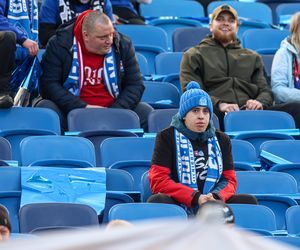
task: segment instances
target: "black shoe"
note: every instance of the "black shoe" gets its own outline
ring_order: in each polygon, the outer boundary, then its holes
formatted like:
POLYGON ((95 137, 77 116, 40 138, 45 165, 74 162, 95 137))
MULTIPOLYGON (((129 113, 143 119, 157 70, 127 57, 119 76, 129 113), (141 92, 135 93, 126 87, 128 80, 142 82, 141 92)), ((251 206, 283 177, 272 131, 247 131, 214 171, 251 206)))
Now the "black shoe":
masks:
POLYGON ((0 108, 9 108, 13 106, 13 101, 12 97, 7 94, 0 94, 0 108))

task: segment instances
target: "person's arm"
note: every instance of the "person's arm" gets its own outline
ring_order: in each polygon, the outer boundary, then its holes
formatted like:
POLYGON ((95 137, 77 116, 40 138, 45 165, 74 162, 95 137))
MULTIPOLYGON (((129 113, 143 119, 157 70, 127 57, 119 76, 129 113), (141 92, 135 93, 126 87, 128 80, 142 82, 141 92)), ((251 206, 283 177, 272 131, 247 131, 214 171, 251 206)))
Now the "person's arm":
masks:
POLYGON ((211 192, 214 196, 214 197, 222 200, 225 202, 233 195, 234 195, 236 191, 237 183, 236 176, 233 164, 232 153, 232 148, 230 140, 228 136, 222 133, 219 140, 220 145, 222 153, 223 161, 223 171, 221 177, 219 181, 211 192))
POLYGON ((271 89, 267 82, 267 81, 264 74, 264 69, 263 62, 261 56, 257 55, 255 66, 255 68, 252 75, 251 80, 258 88, 258 94, 255 100, 259 102, 264 106, 262 107, 267 107, 272 106, 273 102, 273 97, 271 89))
POLYGON ((300 101, 300 90, 290 86, 294 86, 293 69, 293 63, 291 59, 292 57, 291 52, 284 49, 279 49, 276 53, 273 60, 271 72, 271 80, 272 90, 277 101, 284 103, 296 101, 300 101))
POLYGON ((113 108, 117 108, 134 109, 140 101, 144 90, 144 86, 139 66, 136 59, 135 55, 135 51, 130 40, 124 36, 121 40, 121 46, 120 50, 124 72, 122 79, 119 79, 121 82, 120 94, 111 107, 113 108))
MULTIPOLYGON (((175 182, 171 177, 171 168, 177 167, 171 165, 175 163, 172 160, 174 156, 173 147, 174 139, 172 139, 170 135, 159 133, 156 138, 156 140, 152 160, 152 164, 149 173, 149 177, 150 185, 151 189, 154 194, 158 193, 162 193, 171 197, 180 203, 184 204, 190 207, 192 205, 192 201, 197 192, 191 188, 184 185, 180 183, 175 182)), ((196 199, 196 204, 200 195, 199 193, 196 199)))
POLYGON ((86 107, 86 102, 81 101, 79 97, 72 94, 67 90, 63 88, 63 84, 66 79, 64 79, 65 75, 68 75, 69 70, 66 70, 66 64, 71 66, 72 60, 72 56, 68 50, 57 45, 56 36, 49 41, 46 51, 43 56, 42 63, 42 74, 40 80, 40 88, 41 94, 44 99, 48 99, 52 101, 66 114, 73 109, 78 108, 82 108, 86 107))
POLYGON ((41 44, 45 47, 50 38, 54 35, 60 23, 59 12, 58 1, 48 0, 44 0, 40 8, 39 17, 39 40, 41 44))

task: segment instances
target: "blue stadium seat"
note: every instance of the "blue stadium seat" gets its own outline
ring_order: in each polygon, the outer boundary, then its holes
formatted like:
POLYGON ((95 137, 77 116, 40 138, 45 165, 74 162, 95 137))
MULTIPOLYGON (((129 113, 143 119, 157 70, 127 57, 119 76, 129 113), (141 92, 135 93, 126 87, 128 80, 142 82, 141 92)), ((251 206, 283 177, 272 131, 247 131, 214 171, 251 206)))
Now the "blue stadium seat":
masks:
POLYGON ((150 187, 149 176, 149 171, 148 171, 144 173, 141 179, 141 202, 146 202, 148 198, 152 195, 152 191, 150 187))
POLYGON ((9 141, 12 147, 12 159, 15 160, 20 161, 20 156, 19 145, 22 139, 28 136, 39 135, 58 135, 61 133, 60 126, 59 118, 57 114, 53 111, 49 109, 41 108, 32 108, 18 107, 14 107, 9 109, 0 109, 0 135, 9 141))
POLYGON ((154 108, 158 109, 167 108, 179 108, 180 94, 178 90, 173 84, 166 82, 160 82, 144 81, 145 90, 141 99, 142 102, 146 102, 154 108))
POLYGON ((94 226, 98 225, 98 217, 96 211, 91 207, 87 205, 82 204, 68 203, 33 203, 24 205, 20 210, 20 233, 31 233, 48 230, 53 230, 73 228, 80 228, 90 226, 94 226))
POLYGON ((262 54, 269 54, 274 55, 279 48, 282 40, 291 34, 288 30, 270 29, 252 29, 245 31, 243 34, 242 41, 243 47, 248 49, 255 50, 257 53, 262 54))
POLYGON ((129 129, 133 129, 140 128, 140 123, 138 115, 134 111, 127 109, 109 109, 95 108, 89 109, 84 108, 80 109, 75 109, 69 112, 67 119, 68 119, 68 125, 69 131, 77 131, 100 130, 106 130, 129 129))
POLYGON ((141 74, 145 76, 150 75, 150 72, 148 63, 147 59, 143 54, 136 52, 136 57, 140 68, 141 74))
POLYGON ((271 77, 271 69, 274 56, 275 55, 269 54, 262 54, 261 56, 263 60, 264 66, 265 71, 267 76, 269 79, 270 81, 271 77))
POLYGON ((100 149, 100 145, 102 142, 104 140, 108 138, 115 137, 139 137, 134 133, 129 131, 109 130, 98 130, 94 131, 87 131, 81 132, 77 135, 80 137, 83 137, 89 140, 93 143, 95 149, 96 161, 96 166, 100 166, 100 160, 99 155, 100 149))
POLYGON ((233 211, 233 213, 235 217, 235 224, 240 227, 250 229, 260 229, 270 231, 275 231, 276 229, 276 223, 275 216, 273 212, 270 208, 260 205, 240 204, 229 204, 233 211))
POLYGON ((293 235, 300 235, 300 206, 298 205, 294 206, 293 206, 287 209, 286 214, 286 223, 288 234, 293 235))
POLYGON ((180 65, 183 54, 183 52, 169 52, 165 53, 161 53, 155 57, 155 68, 156 74, 161 75, 166 75, 180 72, 180 65))
POLYGON ((30 165, 39 166, 51 166, 70 167, 74 167, 74 165, 78 167, 92 167, 96 166, 95 151, 93 144, 87 139, 79 137, 63 136, 35 136, 23 139, 20 145, 21 159, 21 165, 26 166, 30 165))
POLYGON ((2 137, 0 137, 0 159, 3 160, 11 160, 12 158, 12 149, 10 144, 9 141, 2 137))
POLYGON ((127 137, 116 137, 114 138, 109 138, 104 140, 100 146, 100 165, 107 168, 114 163, 119 161, 123 161, 134 160, 134 161, 141 160, 151 160, 154 147, 155 139, 154 137, 149 138, 145 138, 137 137, 139 138, 127 137))
POLYGON ((256 151, 253 145, 250 143, 246 141, 234 139, 231 139, 232 149, 233 162, 249 163, 253 163, 257 161, 258 159, 256 155, 256 151))
POLYGON ((276 8, 275 11, 276 20, 276 24, 281 25, 285 25, 289 24, 291 19, 292 15, 299 11, 300 11, 300 2, 296 2, 298 3, 279 3, 276 8))
POLYGON ((125 203, 123 204, 119 204, 115 205, 110 209, 109 214, 109 221, 114 220, 118 220, 118 219, 130 221, 144 220, 158 218, 176 218, 187 219, 187 215, 184 209, 177 205, 170 204, 154 203, 125 203))
POLYGON ((134 190, 134 182, 133 178, 131 174, 123 170, 119 169, 111 169, 107 168, 106 171, 106 187, 107 191, 114 191, 122 193, 135 191, 134 190))
POLYGON ((179 28, 174 31, 172 39, 173 47, 173 51, 176 52, 183 52, 190 48, 191 47, 195 46, 200 43, 201 40, 207 36, 210 32, 209 28, 205 27, 188 27, 186 28, 179 28))

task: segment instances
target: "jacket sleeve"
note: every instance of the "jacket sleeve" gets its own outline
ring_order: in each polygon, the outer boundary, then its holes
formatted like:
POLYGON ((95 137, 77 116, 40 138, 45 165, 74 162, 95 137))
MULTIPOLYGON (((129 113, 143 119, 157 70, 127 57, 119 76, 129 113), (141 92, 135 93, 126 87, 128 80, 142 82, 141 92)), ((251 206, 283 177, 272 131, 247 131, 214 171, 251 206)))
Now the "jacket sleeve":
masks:
POLYGON ((264 67, 263 62, 261 56, 257 55, 256 61, 256 65, 252 76, 252 82, 257 85, 258 89, 258 96, 257 94, 256 100, 262 103, 264 107, 267 107, 272 106, 273 102, 273 97, 271 89, 267 82, 267 81, 264 74, 264 67))
POLYGON ((120 84, 121 88, 119 96, 111 107, 114 108, 134 109, 140 101, 144 90, 144 86, 139 66, 136 59, 135 55, 135 51, 130 40, 128 38, 121 35, 120 41, 121 64, 119 70, 120 71, 124 70, 118 74, 121 79, 119 79, 120 84))
POLYGON ((231 143, 229 137, 224 134, 223 134, 222 138, 220 141, 219 140, 222 153, 223 161, 223 171, 221 177, 219 181, 211 192, 211 193, 216 194, 219 198, 225 202, 233 195, 235 194, 237 185, 236 176, 233 164, 232 153, 232 148, 231 143))
POLYGON ((11 31, 15 33, 16 35, 16 40, 18 44, 22 45, 27 38, 28 38, 26 33, 21 29, 15 26, 14 26, 10 23, 8 21, 7 17, 5 16, 6 8, 6 1, 8 0, 0 0, 0 31, 11 31))
MULTIPOLYGON (((191 81, 195 81, 199 83, 201 88, 205 91, 207 91, 203 83, 202 74, 203 76, 203 72, 202 70, 203 66, 202 58, 198 51, 194 48, 190 48, 187 52, 184 53, 181 63, 180 68, 180 81, 182 92, 186 92, 186 85, 191 81)), ((220 100, 220 99, 214 96, 210 96, 213 104, 216 105, 220 100)))
POLYGON ((66 68, 66 64, 71 66, 72 60, 72 55, 68 50, 57 45, 56 37, 53 37, 49 42, 43 57, 41 65, 42 67, 42 74, 40 80, 40 89, 41 95, 44 99, 48 99, 52 101, 66 114, 73 109, 78 108, 84 108, 86 105, 86 103, 80 100, 80 98, 72 94, 67 90, 63 88, 64 78, 70 72, 65 72, 66 68))
POLYGON ((294 86, 293 77, 292 61, 292 57, 291 52, 287 51, 286 49, 280 48, 276 53, 273 60, 271 74, 271 80, 272 90, 274 94, 275 100, 281 103, 284 103, 296 101, 300 101, 300 90, 296 88, 289 86, 294 86))

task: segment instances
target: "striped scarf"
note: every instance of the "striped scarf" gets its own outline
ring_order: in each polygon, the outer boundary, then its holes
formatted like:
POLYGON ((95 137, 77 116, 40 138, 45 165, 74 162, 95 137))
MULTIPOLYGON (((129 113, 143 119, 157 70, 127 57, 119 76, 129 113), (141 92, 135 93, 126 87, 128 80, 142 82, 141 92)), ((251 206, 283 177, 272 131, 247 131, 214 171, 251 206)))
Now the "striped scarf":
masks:
POLYGON ((13 25, 24 31, 29 39, 36 41, 38 40, 38 11, 37 0, 8 0, 8 12, 7 17, 9 22, 13 25))
MULTIPOLYGON (((74 35, 73 44, 73 59, 71 68, 67 79, 63 85, 64 88, 70 91, 73 95, 78 96, 80 95, 80 90, 83 84, 84 78, 83 62, 81 46, 76 40, 74 35)), ((105 55, 103 71, 104 71, 104 84, 106 89, 115 100, 119 95, 119 91, 116 66, 114 51, 113 47, 110 52, 105 55)))
MULTIPOLYGON (((188 138, 174 128, 174 133, 176 145, 177 170, 179 182, 194 189, 194 190, 198 190, 197 181, 196 169, 195 165, 194 152, 192 145, 188 138)), ((209 193, 213 188, 220 178, 223 170, 223 165, 222 156, 219 144, 216 136, 208 139, 208 159, 207 166, 208 164, 207 176, 204 185, 203 190, 203 194, 209 193)))

